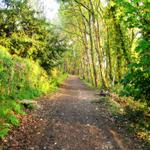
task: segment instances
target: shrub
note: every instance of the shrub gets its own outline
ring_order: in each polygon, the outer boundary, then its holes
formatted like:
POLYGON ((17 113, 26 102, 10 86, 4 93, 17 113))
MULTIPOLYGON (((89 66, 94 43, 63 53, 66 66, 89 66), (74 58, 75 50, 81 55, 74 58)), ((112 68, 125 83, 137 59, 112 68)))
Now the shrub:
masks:
POLYGON ((31 60, 27 59, 23 59, 16 56, 10 56, 8 52, 4 50, 0 50, 0 95, 1 99, 8 97, 15 99, 34 98, 35 96, 39 96, 41 93, 45 93, 49 91, 50 88, 49 83, 49 78, 47 74, 38 64, 31 60))

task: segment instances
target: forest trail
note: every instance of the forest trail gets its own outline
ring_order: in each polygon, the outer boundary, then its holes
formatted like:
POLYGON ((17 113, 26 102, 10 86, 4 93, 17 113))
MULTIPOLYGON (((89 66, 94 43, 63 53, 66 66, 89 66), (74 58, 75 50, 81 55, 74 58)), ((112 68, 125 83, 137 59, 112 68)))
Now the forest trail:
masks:
POLYGON ((109 112, 103 105, 92 103, 93 100, 99 100, 100 98, 97 94, 96 96, 97 91, 89 88, 78 78, 71 75, 61 87, 58 92, 52 95, 44 97, 39 99, 39 104, 42 106, 39 109, 31 111, 27 116, 23 117, 23 120, 21 126, 13 130, 8 137, 4 140, 3 147, 4 150, 66 150, 130 150, 139 149, 131 138, 125 135, 115 127, 116 125, 111 116, 109 112))

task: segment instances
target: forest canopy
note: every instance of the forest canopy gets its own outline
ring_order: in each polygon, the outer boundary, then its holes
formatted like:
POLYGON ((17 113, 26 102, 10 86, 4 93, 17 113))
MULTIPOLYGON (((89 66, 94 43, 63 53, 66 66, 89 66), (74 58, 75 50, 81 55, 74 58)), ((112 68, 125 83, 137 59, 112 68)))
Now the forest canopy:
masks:
POLYGON ((62 37, 59 34, 47 20, 42 17, 40 17, 40 12, 36 12, 36 11, 32 9, 27 0, 19 1, 10 0, 7 0, 3 1, 5 7, 0 8, 0 45, 8 50, 11 55, 16 55, 23 58, 30 58, 34 60, 34 61, 38 61, 41 66, 47 71, 51 69, 59 63, 61 55, 66 49, 66 40, 62 37))

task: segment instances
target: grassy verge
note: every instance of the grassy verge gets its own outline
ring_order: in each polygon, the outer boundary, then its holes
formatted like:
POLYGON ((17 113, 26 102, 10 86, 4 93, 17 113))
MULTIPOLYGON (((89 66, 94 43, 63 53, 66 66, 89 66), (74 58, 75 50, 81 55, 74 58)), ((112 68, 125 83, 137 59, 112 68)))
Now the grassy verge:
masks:
POLYGON ((19 119, 18 119, 20 115, 26 114, 23 112, 23 108, 14 100, 4 100, 0 102, 1 107, 0 108, 0 138, 2 138, 7 135, 9 131, 12 126, 18 126, 20 123, 19 119))
POLYGON ((26 99, 33 99, 42 95, 43 94, 50 93, 56 91, 61 82, 62 82, 66 79, 67 75, 61 72, 54 69, 51 74, 50 77, 46 72, 46 71, 33 61, 32 60, 20 58, 16 56, 11 56, 6 50, 2 49, 0 49, 0 138, 2 138, 7 135, 9 131, 12 126, 18 126, 20 122, 19 120, 20 116, 20 115, 24 114, 23 109, 23 108, 18 102, 19 100, 26 99))
MULTIPOLYGON (((0 102, 0 107, 0 137, 1 139, 5 137, 8 133, 11 128, 11 127, 15 126, 19 126, 20 122, 20 119, 19 119, 21 115, 25 115, 24 108, 24 107, 19 104, 17 99, 4 99, 4 96, 2 101, 1 99, 0 102)), ((59 74, 59 76, 57 77, 52 77, 49 84, 50 84, 49 92, 48 90, 47 93, 52 93, 56 91, 59 87, 60 84, 67 78, 67 74, 59 74)), ((38 92, 36 93, 33 89, 33 91, 30 89, 25 92, 22 92, 18 94, 20 95, 16 97, 18 98, 25 99, 23 98, 31 99, 35 98, 42 95, 42 94, 46 94, 41 92, 39 94, 38 92)))

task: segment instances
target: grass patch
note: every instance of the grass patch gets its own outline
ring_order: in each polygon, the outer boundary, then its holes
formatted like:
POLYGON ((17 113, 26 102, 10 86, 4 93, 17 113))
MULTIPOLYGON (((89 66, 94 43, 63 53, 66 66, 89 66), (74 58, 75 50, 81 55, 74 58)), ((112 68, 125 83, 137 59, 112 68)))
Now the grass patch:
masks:
POLYGON ((0 101, 0 106, 1 104, 0 111, 0 138, 1 138, 5 137, 8 133, 11 127, 13 126, 17 126, 21 123, 20 122, 17 116, 21 114, 21 115, 26 114, 23 111, 22 107, 17 102, 13 100, 14 101, 10 100, 2 100, 4 101, 0 101))

